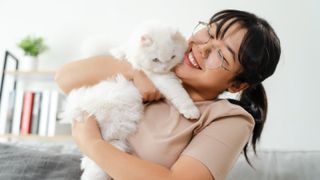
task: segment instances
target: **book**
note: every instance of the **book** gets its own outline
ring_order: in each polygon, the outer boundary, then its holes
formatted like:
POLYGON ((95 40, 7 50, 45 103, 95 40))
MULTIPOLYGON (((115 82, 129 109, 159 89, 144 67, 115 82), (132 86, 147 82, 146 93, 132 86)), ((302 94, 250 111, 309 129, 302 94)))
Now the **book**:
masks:
POLYGON ((49 117, 50 99, 50 91, 43 91, 42 94, 42 100, 40 104, 41 107, 39 108, 41 109, 40 112, 39 126, 38 133, 40 136, 47 136, 48 117, 49 117))
POLYGON ((7 121, 7 113, 8 111, 7 110, 9 105, 8 101, 9 103, 9 91, 4 91, 3 95, 1 99, 2 104, 1 102, 0 117, 0 134, 5 134, 7 121))
POLYGON ((11 133, 17 135, 21 134, 20 133, 20 126, 22 111, 23 103, 24 91, 22 90, 18 90, 17 89, 16 94, 14 109, 13 120, 12 124, 12 128, 11 133))
POLYGON ((5 133, 10 134, 12 129, 13 116, 14 110, 14 106, 16 94, 16 91, 14 90, 12 91, 10 91, 9 96, 8 103, 8 107, 6 117, 6 124, 5 133))
POLYGON ((31 130, 31 134, 38 134, 39 125, 40 115, 41 106, 40 106, 42 94, 41 92, 36 92, 34 97, 34 101, 32 115, 32 121, 31 130))
POLYGON ((55 131, 57 119, 57 114, 59 102, 59 92, 57 91, 52 91, 50 97, 50 105, 48 121, 48 136, 53 136, 55 135, 55 131))
POLYGON ((51 100, 50 104, 49 117, 48 132, 48 136, 62 135, 71 134, 71 131, 70 124, 62 124, 59 122, 61 118, 60 115, 63 110, 65 95, 57 91, 53 91, 50 99, 51 100))
POLYGON ((21 134, 23 135, 30 134, 31 130, 32 111, 33 107, 34 96, 35 92, 29 91, 28 91, 24 93, 23 110, 22 109, 21 126, 21 134))

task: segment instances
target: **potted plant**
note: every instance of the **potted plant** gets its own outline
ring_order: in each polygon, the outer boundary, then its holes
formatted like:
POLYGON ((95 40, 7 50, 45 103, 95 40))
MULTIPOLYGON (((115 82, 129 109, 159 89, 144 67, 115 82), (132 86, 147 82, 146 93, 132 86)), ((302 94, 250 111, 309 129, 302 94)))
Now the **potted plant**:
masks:
POLYGON ((28 36, 24 38, 18 44, 18 45, 24 52, 25 56, 26 56, 21 63, 22 67, 22 69, 27 70, 36 70, 38 65, 38 56, 45 51, 48 50, 48 46, 46 45, 45 44, 43 38, 39 37, 36 37, 28 36))

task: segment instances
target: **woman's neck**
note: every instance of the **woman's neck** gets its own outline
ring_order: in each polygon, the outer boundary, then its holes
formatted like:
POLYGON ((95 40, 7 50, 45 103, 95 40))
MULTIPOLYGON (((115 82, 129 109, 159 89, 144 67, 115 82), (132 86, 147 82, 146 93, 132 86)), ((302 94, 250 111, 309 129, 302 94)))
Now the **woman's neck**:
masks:
POLYGON ((193 101, 199 101, 212 100, 216 98, 220 93, 217 92, 217 93, 211 91, 210 94, 206 92, 202 92, 198 91, 190 86, 189 86, 185 84, 183 84, 184 87, 189 95, 193 101))

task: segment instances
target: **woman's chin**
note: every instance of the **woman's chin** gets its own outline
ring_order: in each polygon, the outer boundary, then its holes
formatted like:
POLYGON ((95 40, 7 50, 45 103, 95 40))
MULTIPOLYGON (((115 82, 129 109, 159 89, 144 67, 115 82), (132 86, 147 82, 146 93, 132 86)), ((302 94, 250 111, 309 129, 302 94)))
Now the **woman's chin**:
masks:
POLYGON ((194 73, 194 68, 191 67, 183 63, 184 64, 179 64, 179 65, 175 67, 174 71, 177 77, 179 77, 183 82, 189 80, 187 79, 192 79, 193 76, 194 78, 195 73, 194 75, 195 71, 194 73))

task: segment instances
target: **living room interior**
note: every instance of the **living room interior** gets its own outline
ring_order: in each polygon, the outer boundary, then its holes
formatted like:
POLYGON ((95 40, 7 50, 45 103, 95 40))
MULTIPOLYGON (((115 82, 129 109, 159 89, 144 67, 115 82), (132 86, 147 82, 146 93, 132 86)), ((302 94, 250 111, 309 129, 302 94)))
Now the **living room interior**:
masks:
MULTIPOLYGON (((80 154, 71 138, 70 124, 55 124, 55 129, 47 129, 46 133, 33 135, 15 134, 10 131, 6 131, 6 126, 1 124, 6 120, 11 90, 26 90, 43 91, 51 94, 57 98, 55 107, 48 110, 55 113, 53 124, 59 119, 57 115, 63 106, 57 101, 65 95, 54 82, 55 74, 61 67, 67 63, 98 55, 108 54, 110 47, 116 46, 128 39, 133 28, 144 20, 156 19, 177 26, 181 32, 186 38, 190 36, 195 25, 199 21, 208 21, 208 17, 221 9, 238 9, 252 12, 261 17, 267 19, 274 28, 281 41, 282 51, 281 57, 275 74, 263 82, 268 98, 268 117, 260 141, 257 147, 257 157, 251 150, 249 153, 254 169, 247 164, 242 153, 228 176, 229 180, 240 179, 247 180, 251 179, 276 180, 288 179, 293 180, 303 179, 316 180, 320 174, 320 136, 319 132, 320 122, 318 117, 320 94, 320 70, 320 55, 318 51, 320 36, 320 13, 317 8, 320 3, 314 0, 298 1, 282 1, 272 0, 268 1, 232 0, 221 1, 213 0, 185 1, 178 0, 174 1, 166 0, 151 1, 143 0, 132 1, 128 0, 107 1, 99 0, 67 0, 63 1, 47 0, 31 0, 27 1, 9 0, 1 0, 0 5, 0 52, 2 75, 6 79, 2 79, 0 133, 0 143, 7 145, 0 149, 0 159, 8 161, 11 159, 1 157, 15 150, 20 153, 10 158, 17 159, 13 163, 18 165, 20 161, 26 161, 20 155, 27 151, 31 153, 39 152, 48 157, 62 159, 71 157, 65 165, 65 171, 78 172, 77 170, 68 168, 68 163, 74 164, 79 163, 78 158, 80 154), (29 39, 41 41, 44 49, 35 55, 27 55, 21 44, 29 39), (37 58, 37 65, 30 68, 28 62, 22 62, 30 57, 37 58), (19 68, 16 68, 16 60, 19 60, 19 68)), ((8 170, 4 166, 0 166, 0 176, 8 170)), ((60 175, 52 173, 52 179, 60 175)))

